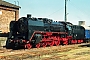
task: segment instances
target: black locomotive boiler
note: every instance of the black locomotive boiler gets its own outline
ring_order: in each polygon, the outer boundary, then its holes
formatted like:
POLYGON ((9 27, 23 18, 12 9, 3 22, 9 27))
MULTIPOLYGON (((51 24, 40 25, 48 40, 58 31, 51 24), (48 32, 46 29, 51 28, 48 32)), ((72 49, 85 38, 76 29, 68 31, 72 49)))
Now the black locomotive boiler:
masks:
POLYGON ((24 48, 27 48, 30 49, 31 47, 37 47, 38 48, 42 46, 42 47, 46 47, 46 46, 53 46, 53 45, 56 45, 57 46, 57 45, 64 44, 66 45, 66 44, 72 44, 72 43, 82 43, 84 39, 84 28, 80 26, 78 26, 79 27, 75 26, 68 22, 61 22, 60 21, 58 22, 56 21, 55 23, 53 20, 50 19, 47 19, 47 18, 32 18, 31 15, 27 15, 27 17, 21 17, 20 19, 18 19, 18 21, 12 21, 10 22, 10 32, 9 32, 9 35, 7 41, 6 41, 6 48, 18 48, 18 47, 24 47, 24 48), (83 33, 77 33, 77 31, 80 32, 80 31, 83 32, 83 33), (82 36, 82 38, 80 38, 76 36, 82 36), (77 27, 76 29, 75 27, 77 27), (79 28, 78 30, 77 28, 79 28), (75 29, 74 28, 75 28, 75 29))

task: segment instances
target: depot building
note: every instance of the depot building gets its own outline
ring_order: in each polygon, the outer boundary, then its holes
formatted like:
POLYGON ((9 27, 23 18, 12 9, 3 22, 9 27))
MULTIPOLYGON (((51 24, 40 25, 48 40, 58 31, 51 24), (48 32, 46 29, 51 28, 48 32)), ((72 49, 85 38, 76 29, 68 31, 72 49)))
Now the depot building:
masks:
POLYGON ((14 4, 1 0, 0 1, 0 32, 4 33, 8 33, 9 31, 9 27, 10 21, 14 21, 18 19, 19 17, 19 8, 21 7, 14 4))

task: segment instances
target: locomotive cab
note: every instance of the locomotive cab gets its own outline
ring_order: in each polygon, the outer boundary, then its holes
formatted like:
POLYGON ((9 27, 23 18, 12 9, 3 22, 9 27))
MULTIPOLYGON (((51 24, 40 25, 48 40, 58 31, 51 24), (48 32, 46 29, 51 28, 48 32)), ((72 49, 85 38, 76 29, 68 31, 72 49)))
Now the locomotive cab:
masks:
POLYGON ((85 37, 85 31, 84 27, 75 25, 73 25, 71 26, 72 30, 72 35, 73 39, 83 39, 84 41, 85 37), (83 32, 83 33, 82 34, 82 32, 83 32))

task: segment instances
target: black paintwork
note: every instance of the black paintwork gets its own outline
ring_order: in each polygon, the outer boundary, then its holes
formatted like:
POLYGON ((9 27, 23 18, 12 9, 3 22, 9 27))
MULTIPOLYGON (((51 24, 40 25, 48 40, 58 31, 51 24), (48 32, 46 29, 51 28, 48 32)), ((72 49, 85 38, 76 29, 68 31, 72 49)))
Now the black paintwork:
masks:
POLYGON ((73 36, 73 39, 85 39, 85 31, 84 27, 76 25, 72 25, 71 28, 72 28, 71 33, 72 38, 73 36))
MULTIPOLYGON (((34 32, 35 31, 42 31, 55 32, 66 32, 67 29, 66 29, 65 25, 59 22, 54 22, 50 19, 44 18, 32 18, 22 17, 17 21, 15 21, 11 22, 10 29, 9 39, 22 39, 29 40, 34 32)), ((36 37, 39 35, 34 36, 36 37)), ((39 40, 39 39, 40 38, 36 39, 39 40)), ((35 43, 37 43, 36 40, 35 43)), ((34 40, 35 40, 35 39, 34 38, 34 40)), ((38 40, 38 42, 39 42, 39 41, 38 40)))
MULTIPOLYGON (((22 39, 27 40, 29 40, 34 32, 35 31, 41 31, 56 32, 67 32, 68 34, 68 36, 72 36, 74 40, 75 39, 84 39, 85 37, 85 29, 81 26, 73 25, 72 23, 68 22, 63 22, 61 21, 57 22, 53 22, 53 20, 45 18, 31 18, 31 15, 29 18, 29 15, 27 19, 27 17, 22 17, 17 21, 11 21, 10 24, 10 34, 9 32, 8 40, 11 40, 9 39, 16 40, 24 40, 22 39)), ((39 43, 42 38, 42 35, 40 34, 35 34, 33 40, 31 40, 31 43, 35 44, 39 43)), ((65 35, 60 35, 61 37, 65 37, 65 35)), ((7 41, 6 45, 8 45, 9 47, 8 41, 7 41)), ((12 43, 15 45, 17 44, 12 43)))
POLYGON ((17 22, 14 21, 10 23, 13 25, 10 25, 10 32, 9 39, 10 37, 13 38, 10 36, 14 36, 14 38, 20 38, 28 40, 30 39, 34 31, 44 31, 59 32, 68 32, 69 37, 70 36, 73 36, 73 39, 84 39, 85 38, 85 34, 84 31, 85 31, 83 27, 81 26, 74 25, 68 22, 61 22, 63 21, 59 22, 61 21, 57 22, 53 22, 52 20, 45 18, 29 18, 24 17, 20 18, 17 22))

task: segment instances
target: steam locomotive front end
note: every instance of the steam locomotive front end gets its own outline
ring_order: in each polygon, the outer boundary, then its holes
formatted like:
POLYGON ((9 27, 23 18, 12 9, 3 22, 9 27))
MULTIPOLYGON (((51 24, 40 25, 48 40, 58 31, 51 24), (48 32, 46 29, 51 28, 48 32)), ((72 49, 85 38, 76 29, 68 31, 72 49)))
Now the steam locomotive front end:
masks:
POLYGON ((28 41, 28 34, 27 36, 28 30, 28 21, 27 17, 20 17, 22 18, 18 19, 18 21, 11 21, 10 24, 10 30, 8 38, 6 42, 6 48, 13 48, 24 45, 26 42, 27 39, 28 41))
POLYGON ((12 21, 10 22, 10 32, 6 43, 6 48, 12 47, 12 48, 17 48, 18 47, 24 46, 25 47, 27 44, 33 44, 33 45, 37 43, 40 42, 40 39, 41 39, 41 34, 35 34, 35 35, 33 35, 34 31, 44 31, 44 24, 43 24, 43 21, 37 18, 31 18, 31 15, 27 15, 27 17, 22 17, 18 19, 18 21, 12 21), (34 38, 32 38, 32 35, 34 38), (37 36, 38 38, 36 38, 37 36), (32 40, 30 40, 32 38, 32 40), (39 36, 39 37, 38 36, 39 36), (40 37, 40 38, 39 37, 40 37), (39 40, 38 40, 39 39, 39 40))

